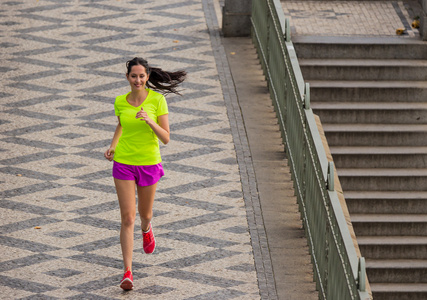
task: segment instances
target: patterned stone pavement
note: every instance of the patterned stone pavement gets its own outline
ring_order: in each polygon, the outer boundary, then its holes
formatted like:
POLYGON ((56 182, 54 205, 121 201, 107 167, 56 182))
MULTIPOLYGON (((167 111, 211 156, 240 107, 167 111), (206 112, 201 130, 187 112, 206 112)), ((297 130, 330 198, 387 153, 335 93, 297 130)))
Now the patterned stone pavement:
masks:
POLYGON ((260 299, 255 263, 257 252, 252 249, 236 154, 217 66, 206 17, 213 9, 210 1, 190 0, 72 0, 6 0, 0 2, 0 64, 1 78, 0 103, 0 299, 260 299), (124 77, 125 61, 136 56, 146 57, 150 64, 171 70, 184 69, 190 74, 183 87, 183 96, 168 96, 173 141, 161 148, 166 175, 160 182, 155 202, 153 224, 158 244, 154 255, 143 255, 138 223, 135 232, 134 271, 135 290, 126 294, 117 286, 123 274, 119 238, 120 218, 111 172, 111 164, 102 157, 111 140, 116 123, 113 108, 114 96, 128 92, 128 84, 124 77))
POLYGON ((378 36, 387 37, 396 36, 396 28, 406 28, 405 34, 400 37, 419 37, 418 29, 412 29, 411 24, 415 15, 411 6, 415 4, 407 1, 303 1, 290 1, 282 0, 281 2, 285 16, 289 18, 293 34, 300 35, 333 36, 351 36, 355 37, 378 36))

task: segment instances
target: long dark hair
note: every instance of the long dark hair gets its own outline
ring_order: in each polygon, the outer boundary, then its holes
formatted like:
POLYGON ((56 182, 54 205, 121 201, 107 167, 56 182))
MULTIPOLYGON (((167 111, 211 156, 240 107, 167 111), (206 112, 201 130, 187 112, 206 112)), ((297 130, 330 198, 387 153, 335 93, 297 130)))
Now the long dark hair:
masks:
POLYGON ((163 94, 174 93, 180 95, 177 89, 178 85, 184 81, 186 77, 187 73, 183 70, 172 72, 165 71, 160 68, 157 68, 149 66, 147 61, 142 58, 136 57, 126 62, 127 74, 131 72, 132 67, 136 65, 140 65, 144 67, 146 71, 149 76, 149 80, 147 81, 146 86, 151 89, 162 92, 163 94))

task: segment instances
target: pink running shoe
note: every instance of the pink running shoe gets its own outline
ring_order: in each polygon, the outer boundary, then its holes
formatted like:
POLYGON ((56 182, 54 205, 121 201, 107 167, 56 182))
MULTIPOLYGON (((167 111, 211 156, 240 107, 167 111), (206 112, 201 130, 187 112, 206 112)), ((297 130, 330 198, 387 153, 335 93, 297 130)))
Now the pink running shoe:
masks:
POLYGON ((149 228, 147 232, 142 231, 143 239, 143 247, 144 251, 146 254, 150 254, 154 252, 156 244, 152 228, 151 224, 150 222, 149 228))
POLYGON ((124 290, 131 290, 134 288, 133 281, 133 276, 131 270, 130 272, 130 268, 127 268, 125 273, 124 274, 122 281, 120 283, 120 287, 124 290))

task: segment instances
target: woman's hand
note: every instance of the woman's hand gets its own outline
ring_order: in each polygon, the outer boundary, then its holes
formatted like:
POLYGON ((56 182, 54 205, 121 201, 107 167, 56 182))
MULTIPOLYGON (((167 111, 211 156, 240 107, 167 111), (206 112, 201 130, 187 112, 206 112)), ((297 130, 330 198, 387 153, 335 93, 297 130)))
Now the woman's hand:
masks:
POLYGON ((146 124, 150 126, 150 127, 156 135, 162 142, 163 144, 167 144, 169 142, 170 136, 170 131, 168 118, 168 114, 166 114, 158 116, 158 118, 159 124, 158 124, 150 118, 148 116, 147 112, 144 111, 142 107, 141 106, 141 110, 136 114, 136 118, 146 122, 146 124))
POLYGON ((148 124, 150 124, 152 121, 153 123, 152 119, 149 118, 148 113, 144 111, 142 107, 141 106, 141 110, 136 114, 136 118, 142 120, 140 121, 144 121, 148 124))
POLYGON ((112 161, 114 156, 115 149, 114 148, 110 148, 106 150, 104 154, 104 156, 107 160, 112 161))

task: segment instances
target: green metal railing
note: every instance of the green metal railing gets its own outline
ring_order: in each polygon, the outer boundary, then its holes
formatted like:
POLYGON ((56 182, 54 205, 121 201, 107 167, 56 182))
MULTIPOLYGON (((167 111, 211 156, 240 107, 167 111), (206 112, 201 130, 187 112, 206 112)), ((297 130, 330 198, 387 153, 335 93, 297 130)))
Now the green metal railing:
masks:
POLYGON ((314 270, 314 275, 320 299, 366 299, 370 298, 365 286, 366 275, 364 257, 358 258, 356 252, 337 193, 334 189, 334 171, 333 162, 328 162, 326 154, 314 116, 310 106, 310 89, 309 84, 304 82, 290 35, 289 21, 285 17, 279 0, 252 0, 252 34, 268 84, 272 100, 275 107, 293 178, 296 193, 309 246, 314 270))

